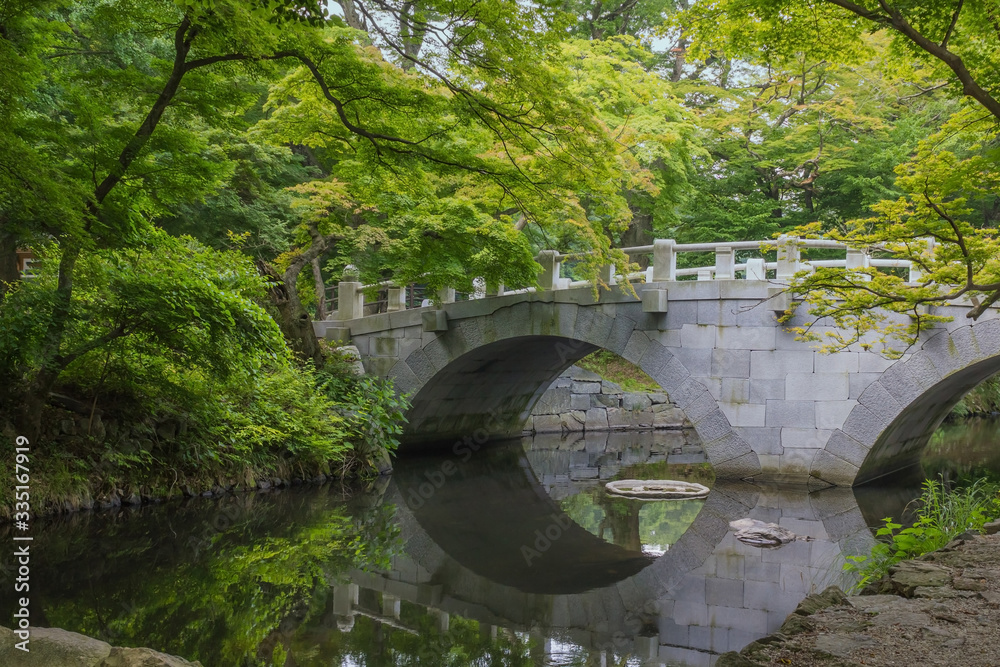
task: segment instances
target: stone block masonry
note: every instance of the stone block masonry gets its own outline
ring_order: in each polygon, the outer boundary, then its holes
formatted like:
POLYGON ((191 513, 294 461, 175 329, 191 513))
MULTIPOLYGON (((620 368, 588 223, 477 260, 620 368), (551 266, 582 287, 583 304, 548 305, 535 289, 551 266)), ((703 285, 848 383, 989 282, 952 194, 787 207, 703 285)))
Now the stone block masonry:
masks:
POLYGON ((606 431, 691 428, 691 424, 685 417, 683 411, 670 401, 668 396, 661 392, 626 392, 617 384, 604 380, 597 374, 574 365, 562 373, 540 397, 524 425, 523 433, 601 432, 606 431))
MULTIPOLYGON (((877 349, 859 345, 831 354, 822 354, 775 320, 771 298, 776 285, 765 280, 682 281, 661 276, 663 281, 633 285, 636 293, 616 288, 596 293, 589 287, 526 292, 347 320, 315 323, 317 335, 343 342, 346 333, 358 348, 366 372, 392 379, 397 391, 412 398, 402 443, 407 449, 432 448, 467 437, 513 438, 522 433, 675 428, 690 419, 719 478, 854 486, 915 465, 930 436, 958 398, 978 382, 1000 371, 1000 309, 993 309, 971 325, 965 317, 967 305, 942 305, 934 312, 954 319, 925 334, 899 360, 884 359, 877 349), (606 349, 636 364, 663 388, 663 393, 631 395, 578 369, 559 379, 560 373, 597 349, 606 349), (643 291, 667 289, 667 312, 650 312, 641 301, 643 291), (440 309, 444 327, 424 327, 423 315, 440 309)), ((836 331, 825 324, 810 330, 820 336, 836 331)), ((799 315, 789 325, 800 326, 806 321, 799 315)))

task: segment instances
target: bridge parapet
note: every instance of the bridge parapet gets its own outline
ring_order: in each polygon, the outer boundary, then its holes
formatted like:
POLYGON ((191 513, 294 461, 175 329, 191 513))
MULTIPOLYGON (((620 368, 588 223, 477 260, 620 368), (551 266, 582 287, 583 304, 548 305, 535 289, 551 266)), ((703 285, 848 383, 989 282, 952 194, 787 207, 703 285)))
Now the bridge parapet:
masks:
MULTIPOLYGON (((647 270, 622 274, 612 265, 603 266, 599 278, 605 285, 612 286, 622 282, 656 283, 694 280, 703 281, 741 279, 753 281, 771 280, 777 285, 786 285, 797 272, 821 267, 907 269, 909 282, 918 282, 921 273, 910 261, 887 258, 872 258, 865 249, 852 248, 841 242, 827 239, 806 239, 782 235, 776 241, 748 241, 678 244, 674 239, 657 239, 650 245, 622 248, 629 257, 652 256, 647 270), (683 253, 715 253, 714 265, 677 268, 678 258, 683 253), (809 250, 844 250, 844 259, 807 259, 802 253, 809 250), (776 251, 776 261, 767 261, 763 255, 776 251), (737 261, 740 253, 762 255, 737 261)), ((366 285, 359 282, 356 271, 350 266, 334 290, 332 301, 335 305, 328 320, 349 321, 363 316, 492 297, 593 286, 592 280, 577 280, 563 275, 566 262, 580 259, 591 253, 564 253, 554 250, 542 250, 535 259, 541 267, 536 286, 508 289, 503 284, 489 290, 482 279, 475 280, 476 289, 470 293, 462 293, 449 286, 430 296, 412 285, 399 285, 390 280, 366 285), (366 310, 364 293, 374 291, 384 292, 384 297, 366 310)))

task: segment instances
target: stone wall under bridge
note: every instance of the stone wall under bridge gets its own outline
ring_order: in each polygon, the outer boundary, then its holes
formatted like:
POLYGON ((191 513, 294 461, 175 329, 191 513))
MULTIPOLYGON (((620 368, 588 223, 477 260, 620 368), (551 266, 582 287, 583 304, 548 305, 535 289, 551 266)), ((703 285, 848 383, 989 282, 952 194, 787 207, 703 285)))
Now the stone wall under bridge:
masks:
POLYGON ((625 391, 617 384, 603 379, 597 374, 574 365, 562 373, 538 399, 523 427, 524 433, 547 433, 663 429, 679 429, 692 427, 681 409, 672 403, 667 395, 661 392, 625 391))
MULTIPOLYGON (((954 321, 927 332, 899 360, 888 360, 872 349, 855 348, 823 355, 776 322, 776 286, 765 280, 713 280, 636 284, 637 298, 619 287, 596 295, 589 287, 504 295, 334 322, 315 322, 316 333, 330 340, 357 345, 367 372, 392 379, 399 391, 412 396, 403 449, 447 445, 466 438, 519 436, 533 405, 563 370, 597 349, 608 349, 640 367, 659 384, 693 424, 718 477, 840 485, 860 484, 915 465, 930 436, 964 392, 1000 370, 1000 321, 992 309, 975 322, 965 319, 966 306, 940 306, 934 313, 954 316, 954 321)), ((816 333, 837 332, 832 327, 817 326, 816 333)), ((787 326, 806 324, 798 318, 787 326)))

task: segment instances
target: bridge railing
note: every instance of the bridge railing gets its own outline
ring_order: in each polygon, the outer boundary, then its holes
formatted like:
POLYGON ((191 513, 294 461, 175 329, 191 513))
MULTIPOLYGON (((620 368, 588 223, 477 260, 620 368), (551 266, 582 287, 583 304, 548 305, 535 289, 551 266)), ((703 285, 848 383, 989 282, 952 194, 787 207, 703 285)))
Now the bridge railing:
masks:
MULTIPOLYGON (((774 241, 749 241, 681 244, 672 239, 656 239, 652 244, 622 248, 629 257, 653 256, 648 269, 623 275, 612 265, 602 267, 600 278, 609 286, 621 281, 653 283, 692 279, 701 281, 742 279, 763 281, 768 280, 787 284, 797 272, 824 267, 854 269, 871 268, 908 270, 908 282, 920 281, 920 269, 908 260, 871 257, 865 250, 849 247, 840 241, 782 236, 774 241), (710 253, 715 256, 713 265, 677 268, 677 259, 681 253, 710 253), (808 259, 802 255, 809 250, 843 250, 844 259, 808 259), (755 251, 763 254, 776 249, 776 261, 767 261, 762 257, 750 257, 738 262, 737 252, 755 251)), ((461 293, 452 288, 443 288, 435 295, 425 294, 421 286, 396 284, 391 280, 369 285, 361 284, 351 266, 337 285, 331 289, 328 299, 333 311, 329 319, 345 321, 380 312, 394 312, 430 305, 432 301, 449 304, 459 300, 591 286, 591 280, 573 280, 571 276, 563 276, 563 263, 582 258, 589 253, 561 253, 555 250, 542 250, 535 259, 542 266, 537 286, 510 290, 501 285, 494 291, 487 291, 483 279, 475 279, 476 290, 472 293, 461 293), (373 302, 365 303, 364 293, 377 289, 379 297, 373 302)))

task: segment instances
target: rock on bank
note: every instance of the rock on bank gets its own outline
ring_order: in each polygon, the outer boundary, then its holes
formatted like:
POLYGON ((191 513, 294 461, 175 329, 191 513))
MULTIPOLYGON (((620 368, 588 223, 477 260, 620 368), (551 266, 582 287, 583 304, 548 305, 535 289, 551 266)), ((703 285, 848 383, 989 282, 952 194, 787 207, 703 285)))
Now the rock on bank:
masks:
POLYGON ((192 662, 145 648, 113 647, 106 642, 57 628, 30 627, 29 652, 18 649, 16 644, 22 640, 10 629, 0 626, 0 665, 7 667, 202 667, 200 662, 192 662))
POLYGON ((934 665, 960 665, 964 667, 995 667, 1000 664, 1000 534, 956 540, 941 550, 898 564, 878 586, 879 594, 847 597, 836 588, 808 598, 786 620, 779 632, 754 642, 738 653, 722 654, 714 667, 754 667, 777 665, 850 667, 861 665, 920 667, 934 665))

